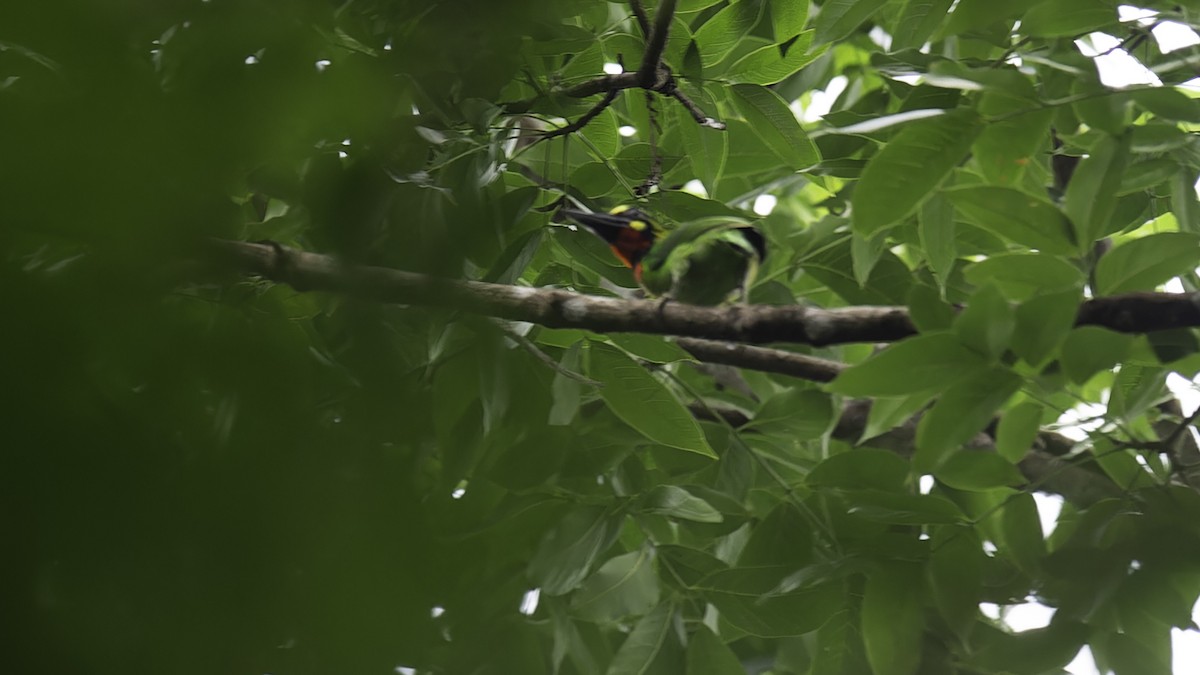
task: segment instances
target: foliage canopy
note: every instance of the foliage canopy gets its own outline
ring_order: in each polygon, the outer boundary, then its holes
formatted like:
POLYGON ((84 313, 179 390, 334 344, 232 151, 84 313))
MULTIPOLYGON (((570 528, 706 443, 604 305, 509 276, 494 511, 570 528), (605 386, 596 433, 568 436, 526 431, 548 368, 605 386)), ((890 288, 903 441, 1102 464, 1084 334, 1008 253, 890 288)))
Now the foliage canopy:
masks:
POLYGON ((1197 47, 1162 54, 1150 30, 1164 21, 1200 26, 1200 2, 1141 2, 1151 18, 1122 21, 1112 0, 663 0, 653 5, 592 0, 96 1, 0 4, 0 185, 0 303, 5 308, 2 484, 7 551, 2 569, 13 672, 327 673, 596 673, 1033 674, 1060 672, 1084 644, 1115 673, 1170 673, 1170 628, 1187 627, 1200 587, 1200 453, 1167 376, 1197 376, 1199 101, 1174 86, 1197 76, 1197 47), (641 207, 675 222, 716 215, 747 217, 764 194, 777 203, 758 223, 771 248, 750 303, 821 308, 900 307, 914 334, 887 346, 837 339, 777 345, 736 370, 683 339, 499 321, 439 296, 402 304, 212 272, 205 259, 207 240, 269 241, 333 256, 341 266, 372 265, 446 278, 620 296, 634 281, 597 239, 551 221, 558 204, 606 208, 644 194, 641 207), (1112 88, 1100 79, 1096 33, 1112 35, 1163 84, 1112 88), (1017 633, 980 613, 979 603, 1018 604, 1032 597, 1056 609, 1049 627, 1017 633), (1052 535, 1042 532, 1035 491, 1066 498, 1052 535), (1079 443, 1055 431, 1059 418, 1073 408, 1095 417, 1079 443), (805 379, 779 365, 797 354, 826 369, 805 379), (824 118, 802 122, 795 111, 831 96, 824 118), (1156 293, 1177 277, 1188 296, 1156 293))

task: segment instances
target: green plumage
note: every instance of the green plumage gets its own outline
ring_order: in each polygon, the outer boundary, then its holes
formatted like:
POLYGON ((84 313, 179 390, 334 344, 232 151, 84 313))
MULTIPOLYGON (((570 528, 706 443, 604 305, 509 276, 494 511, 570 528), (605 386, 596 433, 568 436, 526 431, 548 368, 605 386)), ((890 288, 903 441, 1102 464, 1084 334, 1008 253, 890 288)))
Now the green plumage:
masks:
POLYGON ((667 297, 683 303, 702 305, 718 305, 744 297, 757 272, 763 253, 762 236, 747 223, 723 218, 707 218, 685 223, 653 246, 642 261, 641 284, 650 295, 667 297))
POLYGON ((561 208, 560 214, 586 227, 610 244, 618 258, 633 269, 635 277, 648 296, 667 298, 688 304, 718 305, 744 297, 765 255, 765 243, 761 234, 747 221, 725 217, 710 217, 688 222, 665 234, 641 209, 619 206, 610 213, 586 212, 561 208))

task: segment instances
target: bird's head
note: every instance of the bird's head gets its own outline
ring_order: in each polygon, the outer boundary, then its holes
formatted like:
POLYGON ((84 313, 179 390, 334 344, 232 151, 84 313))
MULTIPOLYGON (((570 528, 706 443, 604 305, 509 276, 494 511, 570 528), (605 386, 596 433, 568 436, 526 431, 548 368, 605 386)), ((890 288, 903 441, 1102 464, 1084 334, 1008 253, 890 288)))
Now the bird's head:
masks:
POLYGON ((628 206, 619 206, 606 213, 587 212, 570 209, 561 209, 559 213, 584 226, 608 243, 617 257, 627 266, 633 270, 635 277, 640 278, 642 260, 663 233, 661 227, 644 212, 636 207, 628 206))

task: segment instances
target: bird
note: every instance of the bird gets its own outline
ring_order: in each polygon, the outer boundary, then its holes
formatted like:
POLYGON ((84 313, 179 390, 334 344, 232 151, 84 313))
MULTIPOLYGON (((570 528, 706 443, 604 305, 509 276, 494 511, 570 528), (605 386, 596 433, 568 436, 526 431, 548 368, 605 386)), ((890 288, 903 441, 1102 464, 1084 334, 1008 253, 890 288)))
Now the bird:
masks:
POLYGON ((729 217, 708 217, 686 222, 669 232, 638 207, 623 205, 603 213, 560 208, 560 214, 585 227, 608 243, 617 257, 632 270, 635 278, 648 297, 658 297, 688 304, 714 306, 744 299, 766 254, 765 240, 762 234, 746 220, 729 217))

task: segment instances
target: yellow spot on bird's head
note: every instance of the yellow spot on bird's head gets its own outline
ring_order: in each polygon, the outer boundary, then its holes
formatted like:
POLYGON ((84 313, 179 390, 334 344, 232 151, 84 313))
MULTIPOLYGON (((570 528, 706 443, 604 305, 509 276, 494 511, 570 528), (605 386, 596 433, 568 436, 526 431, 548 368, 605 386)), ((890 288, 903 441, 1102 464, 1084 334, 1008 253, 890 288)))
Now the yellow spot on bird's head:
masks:
POLYGON ((630 206, 629 204, 623 204, 618 207, 614 207, 607 212, 612 215, 629 214, 629 220, 625 222, 625 226, 637 232, 645 232, 652 227, 648 221, 642 219, 647 216, 642 211, 630 206))

